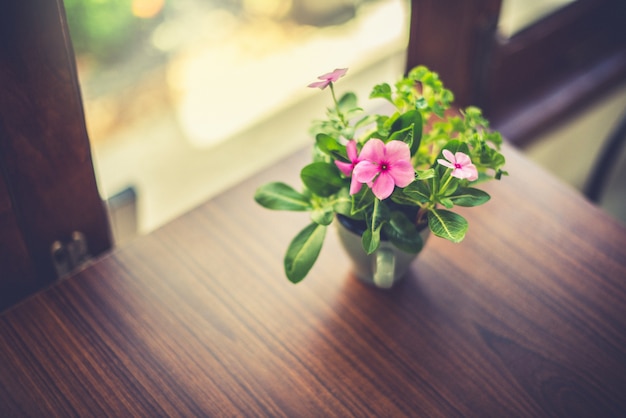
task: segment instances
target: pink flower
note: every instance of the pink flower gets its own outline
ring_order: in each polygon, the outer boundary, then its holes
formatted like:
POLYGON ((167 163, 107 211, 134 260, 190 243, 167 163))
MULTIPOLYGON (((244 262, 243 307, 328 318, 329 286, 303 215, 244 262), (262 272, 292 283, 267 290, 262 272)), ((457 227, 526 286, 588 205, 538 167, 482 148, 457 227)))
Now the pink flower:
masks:
POLYGON ((367 183, 377 198, 381 200, 385 199, 391 195, 395 186, 402 187, 408 186, 415 179, 415 172, 410 160, 410 150, 408 145, 402 141, 393 140, 386 144, 379 139, 370 139, 364 146, 359 156, 361 161, 356 164, 353 171, 353 178, 360 183, 367 183))
POLYGON ((453 170, 451 176, 461 179, 467 179, 471 181, 478 179, 478 173, 474 163, 473 165, 470 158, 467 154, 460 152, 453 153, 445 148, 442 153, 445 159, 438 159, 438 163, 453 170))
MULTIPOLYGON (((335 163, 342 173, 348 177, 351 177, 355 166, 361 161, 358 157, 357 152, 357 146, 356 141, 351 140, 346 144, 347 155, 350 161, 350 163, 340 161, 336 160, 335 163)), ((350 189, 350 194, 355 194, 361 189, 362 183, 357 182, 355 178, 356 177, 352 177, 350 189)))
POLYGON ((317 78, 323 81, 314 82, 308 85, 308 87, 315 88, 317 87, 323 90, 325 88, 332 82, 336 82, 337 80, 345 75, 348 69, 344 68, 345 69, 335 69, 333 72, 327 73, 317 78))

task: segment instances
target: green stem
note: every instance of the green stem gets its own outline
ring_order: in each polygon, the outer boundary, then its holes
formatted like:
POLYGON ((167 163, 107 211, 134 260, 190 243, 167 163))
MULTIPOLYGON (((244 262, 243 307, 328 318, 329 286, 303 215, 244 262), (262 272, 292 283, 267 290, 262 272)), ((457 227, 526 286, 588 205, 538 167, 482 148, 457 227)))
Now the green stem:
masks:
POLYGON ((337 115, 338 115, 343 126, 341 127, 346 128, 347 124, 343 114, 340 110, 339 103, 336 97, 335 91, 334 88, 334 84, 331 82, 329 85, 331 92, 332 98, 336 109, 337 115))
POLYGON ((334 85, 331 81, 329 84, 333 101, 337 110, 338 112, 339 110, 338 101, 337 101, 334 88, 334 85))
POLYGON ((422 206, 418 211, 415 223, 416 226, 418 227, 422 224, 424 216, 425 216, 428 211, 425 206, 422 206))
POLYGON ((439 189, 438 194, 443 194, 452 180, 452 176, 450 174, 450 170, 452 170, 448 168, 446 172, 447 177, 445 182, 439 189))

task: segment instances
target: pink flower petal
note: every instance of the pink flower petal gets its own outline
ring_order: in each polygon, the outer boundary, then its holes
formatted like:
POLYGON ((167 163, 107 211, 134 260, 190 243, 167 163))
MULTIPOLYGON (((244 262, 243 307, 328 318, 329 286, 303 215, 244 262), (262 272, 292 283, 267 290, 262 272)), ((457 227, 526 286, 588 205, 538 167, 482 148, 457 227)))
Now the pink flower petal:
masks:
POLYGON ((324 80, 328 80, 334 82, 345 75, 348 69, 346 68, 342 68, 344 69, 335 69, 334 71, 330 72, 318 77, 319 79, 324 80))
POLYGON ((373 163, 378 163, 384 157, 385 153, 385 145, 382 140, 378 139, 370 139, 363 147, 359 156, 361 160, 365 160, 369 161, 373 163))
POLYGON ((385 156, 390 163, 397 161, 410 161, 411 156, 410 153, 410 149, 408 145, 402 141, 392 140, 385 145, 385 156))
POLYGON ((372 189, 373 192, 376 197, 381 200, 388 198, 392 193, 394 189, 394 180, 389 174, 385 172, 381 172, 378 176, 374 182, 372 189))
POLYGON ((453 164, 456 162, 454 154, 452 154, 452 152, 446 149, 445 148, 442 152, 443 155, 446 160, 453 164))
POLYGON ((437 160, 439 164, 452 169, 451 176, 461 179, 467 179, 471 181, 478 179, 478 171, 474 164, 472 164, 471 159, 468 155, 462 152, 457 152, 453 155, 449 150, 445 149, 441 152, 446 159, 447 160, 439 159, 437 160))
POLYGON ((356 141, 354 140, 350 140, 346 145, 347 155, 350 160, 350 161, 354 163, 358 158, 357 147, 356 141))
POLYGON ((454 164, 446 160, 442 159, 437 159, 438 163, 446 167, 450 168, 455 169, 455 168, 454 164))
POLYGON ((345 176, 350 177, 352 174, 353 168, 353 164, 336 160, 335 164, 338 168, 345 176))
POLYGON ((349 163, 341 161, 336 160, 335 163, 342 173, 348 177, 350 177, 355 166, 359 161, 356 141, 352 140, 346 144, 347 155, 350 161, 349 163))
POLYGON ((353 195, 357 193, 361 190, 363 183, 359 182, 354 175, 351 180, 350 189, 349 193, 351 194, 349 195, 353 195))
POLYGON ((321 81, 313 82, 307 86, 311 88, 316 88, 325 89, 332 82, 334 82, 345 75, 348 69, 344 68, 345 69, 336 69, 332 72, 324 74, 318 77, 321 81))
POLYGON ((402 161, 398 161, 393 164, 391 168, 388 172, 393 179, 394 183, 399 187, 405 187, 414 181, 415 177, 415 171, 413 167, 409 161, 404 160, 402 161))
POLYGON ((361 160, 355 167, 352 174, 354 178, 358 181, 362 183, 366 183, 370 182, 379 174, 380 170, 378 165, 371 162, 361 160))
POLYGON ((322 81, 314 82, 308 85, 307 87, 314 88, 319 88, 323 90, 324 89, 330 84, 330 82, 329 80, 326 80, 322 81))
POLYGON ((474 164, 470 164, 462 168, 464 178, 469 179, 467 180, 473 181, 477 179, 478 177, 478 173, 476 168, 474 164))
POLYGON ((454 161, 456 164, 460 164, 461 166, 465 166, 471 164, 471 160, 469 156, 468 155, 461 152, 457 152, 454 156, 454 161))

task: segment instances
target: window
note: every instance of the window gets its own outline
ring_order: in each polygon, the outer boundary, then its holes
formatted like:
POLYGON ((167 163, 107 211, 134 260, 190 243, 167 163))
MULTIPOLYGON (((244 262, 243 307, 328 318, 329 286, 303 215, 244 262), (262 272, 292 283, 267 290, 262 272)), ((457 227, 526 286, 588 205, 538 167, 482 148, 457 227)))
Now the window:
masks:
POLYGON ((101 191, 107 199, 130 186, 136 191, 139 233, 148 232, 265 166, 309 142, 307 131, 311 119, 321 116, 329 98, 305 87, 318 75, 338 67, 350 67, 349 74, 342 86, 356 91, 363 102, 371 85, 382 80, 394 81, 404 69, 404 53, 408 37, 408 0, 331 1, 309 0, 216 0, 212 2, 181 0, 166 2, 162 0, 65 0, 66 11, 75 49, 86 116, 101 191))

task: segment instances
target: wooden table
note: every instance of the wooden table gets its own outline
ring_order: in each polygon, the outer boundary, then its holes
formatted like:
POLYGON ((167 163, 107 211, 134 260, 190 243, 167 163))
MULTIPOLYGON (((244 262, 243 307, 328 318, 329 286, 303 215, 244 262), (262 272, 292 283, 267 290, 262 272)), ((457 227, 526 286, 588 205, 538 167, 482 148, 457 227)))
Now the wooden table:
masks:
POLYGON ((294 286, 283 276, 282 259, 287 243, 308 221, 306 214, 270 212, 256 205, 251 198, 256 187, 269 180, 295 181, 308 152, 299 153, 163 227, 98 260, 85 269, 0 315, 0 417, 202 416, 247 416, 324 417, 338 416, 497 417, 589 416, 604 417, 626 416, 626 230, 572 190, 507 147, 509 177, 487 186, 494 199, 485 206, 464 211, 470 222, 470 232, 461 245, 432 238, 403 283, 390 291, 380 291, 356 281, 334 233, 330 233, 318 262, 304 282, 294 286))

